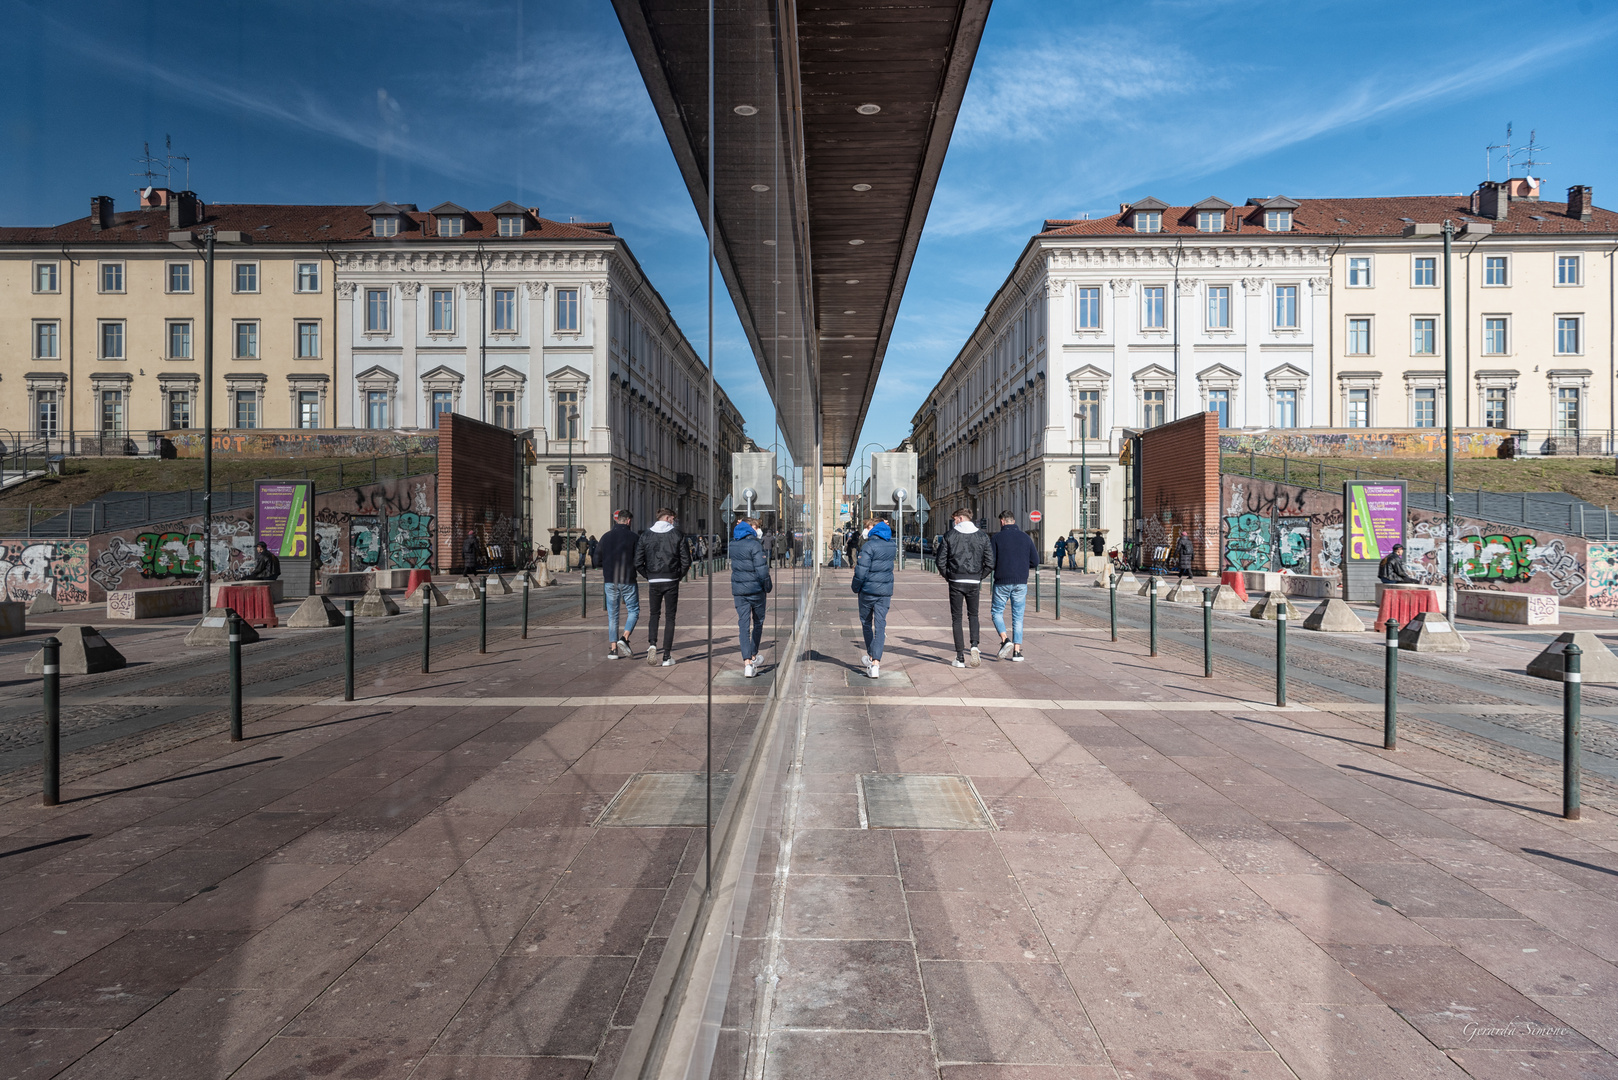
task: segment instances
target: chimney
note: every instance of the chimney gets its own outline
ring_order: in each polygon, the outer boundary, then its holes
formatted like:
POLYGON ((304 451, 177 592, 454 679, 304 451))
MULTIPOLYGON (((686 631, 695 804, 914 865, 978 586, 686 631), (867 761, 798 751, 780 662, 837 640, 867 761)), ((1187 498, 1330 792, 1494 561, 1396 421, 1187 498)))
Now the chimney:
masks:
POLYGON ((201 204, 194 192, 184 191, 171 194, 168 200, 169 222, 170 228, 176 230, 187 229, 201 220, 201 204))
POLYGON ((90 221, 92 231, 98 232, 111 227, 114 223, 114 202, 111 196, 95 196, 91 198, 90 221))
POLYGON ((1507 219, 1509 208, 1509 193, 1508 182, 1485 181, 1478 189, 1478 212, 1480 216, 1497 221, 1503 221, 1507 219))
POLYGON ((1568 216, 1588 223, 1592 218, 1593 205, 1592 190, 1590 185, 1577 185, 1568 187, 1566 212, 1568 216))

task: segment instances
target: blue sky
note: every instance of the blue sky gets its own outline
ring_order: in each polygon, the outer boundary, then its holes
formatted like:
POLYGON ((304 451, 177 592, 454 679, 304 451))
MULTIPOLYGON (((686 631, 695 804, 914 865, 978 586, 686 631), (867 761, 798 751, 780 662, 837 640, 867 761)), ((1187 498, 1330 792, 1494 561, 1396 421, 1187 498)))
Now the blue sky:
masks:
MULTIPOLYGON (((1294 197, 1467 191, 1484 177, 1485 149, 1514 121, 1519 142, 1537 128, 1549 192, 1588 182, 1601 206, 1618 205, 1618 5, 1609 0, 1471 0, 1467 3, 1295 2, 996 0, 861 442, 897 443, 923 396, 952 358, 1042 219, 1114 212, 1118 203, 1150 194, 1174 202, 1283 193, 1294 197)), ((379 198, 488 207, 511 197, 553 217, 613 220, 700 351, 706 334, 702 230, 607 0, 467 0, 47 3, 0 0, 6 34, 0 41, 0 224, 54 222, 82 216, 92 193, 132 202, 142 142, 161 148, 166 134, 191 160, 191 185, 211 202, 364 202, 379 198)), ((715 326, 717 373, 762 443, 773 440, 771 408, 724 293, 715 326)))

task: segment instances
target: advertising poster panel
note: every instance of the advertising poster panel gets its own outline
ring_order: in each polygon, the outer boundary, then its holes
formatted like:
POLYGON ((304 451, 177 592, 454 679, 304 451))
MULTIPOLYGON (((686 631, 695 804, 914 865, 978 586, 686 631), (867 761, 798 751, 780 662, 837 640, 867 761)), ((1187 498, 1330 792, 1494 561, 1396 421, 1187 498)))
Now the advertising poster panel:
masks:
POLYGON ((1376 570, 1381 559, 1390 553, 1395 545, 1405 543, 1407 523, 1405 482, 1369 482, 1349 481, 1344 484, 1344 562, 1346 599, 1370 601, 1375 600, 1377 579, 1376 570))
POLYGON ((313 483, 302 480, 262 480, 255 483, 256 538, 281 560, 284 595, 289 598, 307 596, 314 590, 315 557, 312 514, 314 498, 313 483))

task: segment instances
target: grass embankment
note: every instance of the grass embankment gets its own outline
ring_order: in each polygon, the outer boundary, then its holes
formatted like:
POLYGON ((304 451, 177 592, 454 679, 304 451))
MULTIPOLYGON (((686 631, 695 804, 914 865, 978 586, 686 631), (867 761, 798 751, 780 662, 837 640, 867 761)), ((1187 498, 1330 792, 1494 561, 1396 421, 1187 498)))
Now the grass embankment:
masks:
MULTIPOLYGON (((1613 458, 1574 458, 1478 459, 1457 457, 1455 465, 1455 489, 1458 493, 1482 489, 1487 492, 1567 492, 1598 506, 1618 506, 1618 479, 1613 458)), ((1311 487, 1318 486, 1323 465, 1326 490, 1339 490, 1344 480, 1353 480, 1357 468, 1361 479, 1405 479, 1413 488, 1430 490, 1435 480, 1443 490, 1444 460, 1352 457, 1307 457, 1290 458, 1287 464, 1292 483, 1311 487)), ((1282 480, 1284 469, 1282 458, 1258 456, 1257 472, 1263 479, 1282 480)), ((1244 454, 1225 454, 1224 467, 1233 473, 1248 474, 1249 458, 1244 454)))
MULTIPOLYGON (((202 487, 203 472, 201 459, 162 460, 117 458, 69 458, 64 476, 39 478, 0 493, 0 507, 62 507, 85 503, 113 491, 176 491, 202 487)), ((371 482, 371 458, 256 459, 216 457, 213 464, 213 482, 215 490, 244 486, 257 479, 301 479, 306 476, 315 481, 318 491, 371 482)), ((403 457, 377 459, 378 479, 403 476, 403 457)), ((410 455, 410 474, 428 473, 436 470, 436 455, 410 455)))

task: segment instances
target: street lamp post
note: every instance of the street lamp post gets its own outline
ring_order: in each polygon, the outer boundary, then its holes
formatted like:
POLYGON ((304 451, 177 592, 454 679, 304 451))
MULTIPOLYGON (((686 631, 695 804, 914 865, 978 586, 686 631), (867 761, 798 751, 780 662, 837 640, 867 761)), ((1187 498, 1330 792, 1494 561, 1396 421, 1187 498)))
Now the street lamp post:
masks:
POLYGON ((1446 615, 1453 620, 1455 612, 1454 562, 1453 555, 1454 521, 1454 427, 1453 404, 1451 255, 1455 229, 1452 220, 1446 219, 1443 224, 1444 355, 1445 429, 1445 513, 1446 519, 1445 562, 1446 615))
POLYGON ((211 225, 204 230, 205 245, 203 399, 205 438, 203 450, 203 567, 202 571, 203 605, 205 611, 212 607, 212 474, 215 286, 214 277, 216 230, 211 225))
POLYGON ((1088 559, 1090 551, 1090 541, 1088 524, 1089 474, 1087 458, 1088 422, 1089 405, 1081 405, 1075 416, 1080 422, 1081 466, 1079 481, 1079 493, 1081 509, 1081 547, 1083 572, 1088 574, 1088 559))
MULTIPOLYGON (((576 527, 576 479, 573 463, 574 435, 574 423, 580 417, 577 407, 570 407, 566 415, 567 427, 566 432, 568 444, 567 489, 567 520, 569 552, 566 557, 567 565, 571 568, 573 551, 577 546, 573 533, 576 527)), ((581 551, 580 556, 580 568, 583 569, 583 555, 581 551)))

